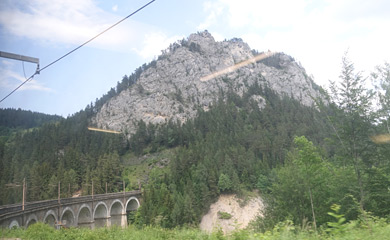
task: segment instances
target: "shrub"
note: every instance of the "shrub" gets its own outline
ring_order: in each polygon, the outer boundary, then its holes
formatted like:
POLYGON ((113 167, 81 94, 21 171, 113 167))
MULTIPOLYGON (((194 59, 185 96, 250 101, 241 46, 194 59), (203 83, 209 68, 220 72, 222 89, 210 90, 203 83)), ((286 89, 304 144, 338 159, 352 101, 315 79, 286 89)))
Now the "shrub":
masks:
POLYGON ((218 211, 218 215, 219 219, 228 219, 232 218, 232 215, 230 213, 226 212, 224 212, 218 211))

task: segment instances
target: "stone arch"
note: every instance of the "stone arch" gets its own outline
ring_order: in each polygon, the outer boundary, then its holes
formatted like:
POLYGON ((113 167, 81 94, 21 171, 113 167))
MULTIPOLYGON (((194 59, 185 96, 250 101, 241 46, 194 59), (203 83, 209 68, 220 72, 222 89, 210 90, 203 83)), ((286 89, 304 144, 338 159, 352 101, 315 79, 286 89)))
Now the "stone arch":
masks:
POLYGON ((93 221, 92 216, 92 211, 91 207, 87 204, 82 204, 78 211, 77 220, 78 226, 88 225, 93 221))
POLYGON ((9 226, 9 229, 15 228, 19 228, 20 226, 19 222, 16 220, 12 220, 9 226))
POLYGON ((61 218, 61 222, 62 226, 64 226, 68 228, 72 226, 75 226, 75 216, 74 212, 71 207, 66 207, 62 212, 61 218))
POLYGON ((117 199, 112 202, 112 203, 109 210, 111 221, 111 225, 124 226, 126 225, 126 216, 125 214, 126 212, 123 205, 122 201, 121 201, 117 199))
POLYGON ((96 205, 94 211, 94 215, 93 213, 94 218, 107 217, 108 213, 108 209, 109 209, 106 204, 107 203, 105 203, 101 201, 97 204, 96 205))
POLYGON ((126 212, 130 211, 134 211, 138 209, 140 205, 139 200, 135 197, 131 197, 127 200, 126 205, 126 212))
POLYGON ((124 208, 123 203, 119 200, 117 199, 113 201, 110 207, 109 213, 110 211, 110 216, 114 215, 118 215, 123 213, 124 208))
POLYGON ((109 209, 105 203, 101 201, 102 202, 97 203, 96 208, 95 206, 93 217, 95 224, 96 227, 100 227, 107 226, 108 210, 109 209))
POLYGON ((46 212, 45 217, 44 215, 43 221, 44 223, 49 225, 55 227, 58 220, 58 218, 56 212, 52 210, 48 210, 50 211, 46 212))
POLYGON ((26 222, 26 228, 27 228, 33 224, 37 223, 38 221, 38 219, 36 215, 34 214, 30 214, 26 222))

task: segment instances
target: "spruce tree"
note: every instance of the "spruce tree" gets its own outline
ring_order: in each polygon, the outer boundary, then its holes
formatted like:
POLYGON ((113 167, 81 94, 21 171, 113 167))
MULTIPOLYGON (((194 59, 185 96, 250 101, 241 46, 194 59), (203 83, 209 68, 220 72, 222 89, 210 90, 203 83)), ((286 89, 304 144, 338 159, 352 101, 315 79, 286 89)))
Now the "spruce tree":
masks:
POLYGON ((359 201, 361 209, 364 209, 365 195, 363 175, 365 167, 370 165, 370 159, 368 154, 371 144, 369 138, 369 134, 371 130, 372 118, 371 100, 372 94, 366 87, 366 79, 362 76, 360 72, 355 72, 354 64, 350 61, 346 52, 342 59, 342 70, 340 76, 340 84, 331 83, 331 106, 337 106, 334 110, 335 114, 332 122, 341 148, 340 154, 344 160, 344 164, 352 164, 355 170, 359 188, 359 201))

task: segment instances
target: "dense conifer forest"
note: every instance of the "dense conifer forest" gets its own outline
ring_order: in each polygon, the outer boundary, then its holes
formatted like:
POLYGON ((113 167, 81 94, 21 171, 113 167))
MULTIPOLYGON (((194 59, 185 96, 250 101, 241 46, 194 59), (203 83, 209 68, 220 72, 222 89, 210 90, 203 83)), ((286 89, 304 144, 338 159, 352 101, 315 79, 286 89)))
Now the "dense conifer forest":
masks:
MULTIPOLYGON (((0 205, 21 202, 21 188, 8 188, 10 183, 21 183, 25 177, 28 183, 27 194, 28 201, 56 198, 57 194, 57 182, 61 182, 62 197, 68 197, 80 189, 84 195, 91 192, 91 181, 95 184, 95 193, 105 193, 105 183, 108 183, 108 192, 120 191, 124 179, 128 190, 139 187, 130 176, 129 166, 135 165, 139 157, 169 152, 169 163, 164 167, 157 167, 144 171, 143 186, 143 204, 135 215, 129 216, 130 222, 139 227, 152 225, 167 228, 182 226, 197 226, 202 216, 221 193, 235 193, 244 198, 250 191, 257 191, 266 201, 265 216, 252 223, 252 228, 256 231, 272 230, 282 222, 300 226, 309 225, 313 230, 329 224, 335 217, 342 216, 343 220, 339 223, 376 218, 388 219, 390 212, 390 151, 389 142, 385 140, 390 134, 388 125, 390 105, 390 68, 388 64, 378 67, 372 77, 373 83, 377 88, 375 92, 366 89, 366 79, 356 72, 352 63, 345 57, 339 83, 333 83, 329 93, 324 92, 324 98, 315 100, 316 104, 311 107, 304 106, 288 96, 280 96, 269 88, 255 84, 240 97, 233 90, 226 92, 221 91, 209 111, 198 110, 197 116, 183 124, 169 121, 162 125, 146 124, 140 121, 136 132, 129 138, 125 136, 88 131, 90 120, 96 110, 92 103, 86 109, 64 119, 58 119, 39 125, 43 120, 37 120, 38 125, 19 124, 23 129, 16 131, 3 131, 0 143, 0 205), (262 95, 266 104, 262 109, 250 98, 254 95, 262 95)), ((7 119, 12 117, 14 110, 0 113, 7 119)), ((104 100, 97 100, 95 106, 99 105, 104 100)))
POLYGON ((10 132, 17 130, 39 127, 46 123, 59 121, 62 117, 54 115, 55 116, 51 115, 34 112, 18 109, 6 108, 8 109, 0 109, 0 136, 6 136, 10 135, 10 132))

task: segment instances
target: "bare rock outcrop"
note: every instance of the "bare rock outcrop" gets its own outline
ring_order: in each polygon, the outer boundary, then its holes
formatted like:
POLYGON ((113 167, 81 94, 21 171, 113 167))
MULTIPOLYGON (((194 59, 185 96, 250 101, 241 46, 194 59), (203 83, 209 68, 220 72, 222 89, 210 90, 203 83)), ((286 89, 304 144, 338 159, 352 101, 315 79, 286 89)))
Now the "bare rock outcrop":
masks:
MULTIPOLYGON (((188 38, 173 44, 160 55, 158 59, 154 61, 152 66, 142 72, 136 84, 133 85, 105 103, 92 120, 93 124, 101 128, 116 130, 131 133, 135 131, 135 124, 140 120, 153 124, 163 123, 170 119, 184 123, 187 119, 195 117, 198 108, 208 109, 221 91, 225 92, 232 90, 241 96, 252 85, 256 83, 260 85, 267 86, 280 94, 284 94, 296 99, 305 105, 313 105, 312 97, 320 96, 314 83, 307 75, 304 68, 291 57, 282 53, 276 54, 263 61, 254 61, 237 69, 204 81, 204 77, 233 66, 249 59, 253 59, 258 53, 250 49, 250 47, 239 38, 221 42, 216 42, 209 32, 205 31, 190 35, 188 38)), ((262 96, 252 96, 253 100, 258 102, 259 107, 263 107, 265 102, 262 96)))
POLYGON ((254 221, 258 216, 263 217, 264 206, 263 201, 260 197, 254 197, 248 200, 244 206, 240 205, 240 199, 236 195, 232 194, 221 194, 216 202, 211 205, 208 213, 203 216, 200 225, 200 229, 207 232, 211 232, 216 231, 220 228, 225 234, 239 229, 243 229, 247 227, 251 221, 254 221), (221 217, 221 213, 229 214, 229 218, 225 218, 221 217))

